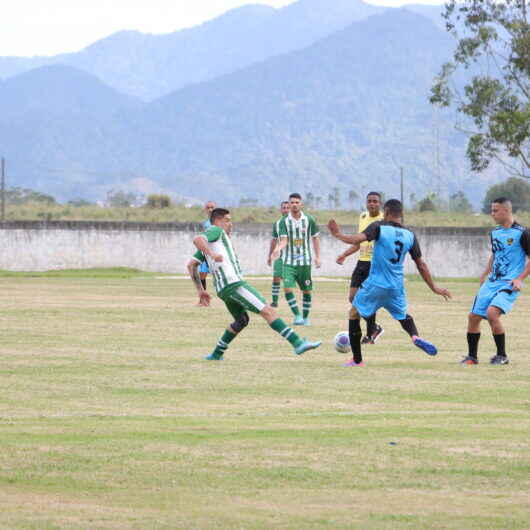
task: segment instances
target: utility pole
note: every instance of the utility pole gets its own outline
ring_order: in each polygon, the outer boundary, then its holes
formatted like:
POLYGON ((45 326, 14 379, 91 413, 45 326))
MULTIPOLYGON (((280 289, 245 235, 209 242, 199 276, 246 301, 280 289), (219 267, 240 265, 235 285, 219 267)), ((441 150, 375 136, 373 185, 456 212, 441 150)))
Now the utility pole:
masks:
POLYGON ((400 167, 400 199, 402 204, 403 210, 402 218, 402 222, 404 222, 405 215, 404 212, 404 172, 403 167, 400 167))
POLYGON ((1 181, 0 185, 1 191, 1 222, 3 223, 5 220, 5 160, 2 156, 1 161, 1 181))

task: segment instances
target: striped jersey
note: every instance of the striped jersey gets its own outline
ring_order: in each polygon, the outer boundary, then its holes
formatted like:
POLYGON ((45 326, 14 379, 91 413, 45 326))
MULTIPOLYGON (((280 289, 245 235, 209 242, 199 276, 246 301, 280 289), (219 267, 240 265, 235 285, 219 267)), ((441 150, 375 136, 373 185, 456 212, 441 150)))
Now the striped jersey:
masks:
POLYGON ((209 249, 216 254, 220 254, 223 258, 223 262, 216 262, 209 256, 205 256, 199 249, 192 258, 201 263, 207 261, 214 283, 215 288, 218 295, 225 288, 229 286, 243 281, 243 277, 239 261, 230 239, 222 228, 214 225, 207 229, 202 235, 207 241, 209 249))
MULTIPOLYGON (((281 221, 287 216, 284 216, 278 220, 273 224, 272 229, 272 238, 276 238, 279 243, 280 239, 280 225, 281 221)), ((281 254, 279 259, 283 259, 284 255, 284 251, 282 250, 281 254)))
POLYGON ((313 216, 301 212, 301 216, 298 220, 293 217, 291 212, 279 222, 279 236, 288 238, 288 242, 284 252, 283 261, 285 265, 295 266, 300 265, 311 265, 312 261, 312 255, 311 238, 319 235, 319 228, 313 216))
MULTIPOLYGON (((382 221, 384 219, 384 215, 381 211, 376 217, 371 217, 368 211, 366 211, 361 213, 359 217, 358 230, 359 233, 363 232, 371 223, 378 221, 382 221)), ((373 250, 374 245, 373 241, 366 241, 360 244, 359 257, 359 261, 364 261, 369 262, 372 260, 373 250)))

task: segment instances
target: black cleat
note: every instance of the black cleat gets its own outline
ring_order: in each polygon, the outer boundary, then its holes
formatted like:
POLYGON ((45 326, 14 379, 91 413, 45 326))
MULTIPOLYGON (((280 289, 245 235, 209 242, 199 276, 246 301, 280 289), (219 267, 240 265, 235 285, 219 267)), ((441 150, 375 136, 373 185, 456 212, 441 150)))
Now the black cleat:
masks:
POLYGON ((384 332, 384 330, 381 325, 376 325, 376 326, 375 330, 371 336, 371 343, 374 345, 384 332))
POLYGON ((507 357, 508 356, 496 355, 490 359, 490 364, 495 365, 504 365, 509 364, 509 361, 507 357))
POLYGON ((460 362, 461 365, 476 365, 479 363, 477 358, 475 358, 471 356, 465 356, 460 362))

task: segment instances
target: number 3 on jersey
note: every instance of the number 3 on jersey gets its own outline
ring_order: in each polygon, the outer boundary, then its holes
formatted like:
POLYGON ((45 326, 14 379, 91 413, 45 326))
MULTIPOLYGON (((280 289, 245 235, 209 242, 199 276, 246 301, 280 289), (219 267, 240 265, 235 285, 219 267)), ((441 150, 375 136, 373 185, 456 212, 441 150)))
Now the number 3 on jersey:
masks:
POLYGON ((403 250, 403 246, 404 246, 403 242, 395 239, 394 243, 395 247, 396 256, 395 258, 391 258, 390 261, 391 263, 396 264, 400 262, 403 250))

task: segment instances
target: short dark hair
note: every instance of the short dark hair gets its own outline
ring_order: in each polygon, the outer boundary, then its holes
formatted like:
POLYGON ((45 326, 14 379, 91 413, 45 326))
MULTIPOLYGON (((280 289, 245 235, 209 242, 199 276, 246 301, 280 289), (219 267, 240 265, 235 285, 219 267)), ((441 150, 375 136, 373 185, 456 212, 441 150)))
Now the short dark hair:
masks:
POLYGON ((298 199, 302 200, 302 196, 298 193, 292 193, 289 195, 289 199, 295 198, 298 199))
POLYGON ((230 213, 230 211, 226 209, 222 208, 215 208, 212 212, 210 218, 210 222, 213 224, 215 220, 221 218, 230 213))
POLYGON ((401 201, 400 201, 396 199, 390 199, 385 202, 384 207, 386 209, 388 209, 390 214, 396 217, 401 216, 403 212, 403 207, 401 201))
POLYGON ((289 201, 282 201, 280 206, 283 206, 285 204, 289 204, 289 201))
POLYGON ((381 193, 376 191, 372 191, 368 193, 366 197, 373 195, 378 196, 380 200, 382 197, 381 193))
POLYGON ((509 203, 511 204, 511 200, 509 198, 502 196, 504 197, 500 197, 493 200, 492 203, 504 204, 509 203))

